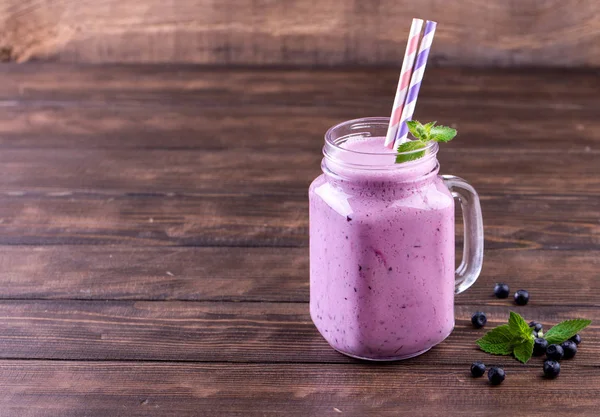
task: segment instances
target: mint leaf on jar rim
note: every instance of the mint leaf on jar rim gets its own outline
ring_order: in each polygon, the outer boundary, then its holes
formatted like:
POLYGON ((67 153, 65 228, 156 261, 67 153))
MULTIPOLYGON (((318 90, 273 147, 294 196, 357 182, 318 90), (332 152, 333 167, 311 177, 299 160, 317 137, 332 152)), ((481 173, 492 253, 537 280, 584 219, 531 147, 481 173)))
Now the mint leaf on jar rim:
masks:
POLYGON ((429 132, 430 128, 427 128, 419 122, 414 120, 410 120, 405 122, 410 132, 415 138, 420 140, 427 141, 429 137, 429 132))
POLYGON ((434 127, 437 122, 436 121, 432 121, 432 122, 427 123, 424 125, 423 126, 427 135, 430 135, 431 133, 432 128, 434 127))
POLYGON ((414 140, 403 143, 399 146, 397 150, 400 154, 396 156, 396 163, 401 163, 410 161, 418 159, 425 155, 425 151, 415 152, 411 151, 417 151, 418 149, 422 149, 426 147, 425 143, 419 140, 414 140), (411 152, 411 153, 402 154, 403 152, 411 152))
POLYGON ((451 141, 455 137, 457 133, 456 129, 451 128, 446 126, 435 126, 431 128, 430 135, 430 140, 433 140, 437 142, 444 143, 451 141))
MULTIPOLYGON (((448 142, 456 136, 457 132, 455 129, 444 126, 436 126, 436 121, 429 122, 424 125, 418 121, 414 120, 406 121, 407 126, 412 136, 417 140, 408 141, 399 145, 397 151, 401 153, 421 149, 426 147, 427 142, 431 141, 442 142, 448 142)), ((396 163, 402 163, 418 159, 424 156, 425 152, 415 152, 408 155, 398 155, 396 159, 396 163)))
POLYGON ((457 134, 457 130, 446 126, 436 126, 437 121, 429 122, 424 125, 418 121, 414 120, 405 122, 410 132, 415 138, 424 142, 432 141, 443 143, 451 141, 457 134))

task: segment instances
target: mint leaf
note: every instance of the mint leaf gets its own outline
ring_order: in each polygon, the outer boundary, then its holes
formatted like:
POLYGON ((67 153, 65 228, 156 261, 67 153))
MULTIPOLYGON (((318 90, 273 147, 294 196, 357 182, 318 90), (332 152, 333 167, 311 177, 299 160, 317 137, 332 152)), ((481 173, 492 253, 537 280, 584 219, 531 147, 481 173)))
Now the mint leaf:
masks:
POLYGON ((516 359, 525 364, 531 357, 533 352, 534 344, 534 339, 531 337, 526 340, 526 341, 521 343, 514 347, 513 353, 516 359))
POLYGON ((554 326, 545 333, 545 338, 549 344, 558 344, 563 342, 569 339, 582 330, 590 324, 591 324, 591 320, 583 319, 575 319, 571 320, 564 321, 554 326))
POLYGON ((396 156, 396 163, 400 163, 415 160, 422 157, 425 153, 425 151, 415 152, 416 150, 425 148, 426 144, 418 139, 414 141, 410 141, 403 143, 399 146, 397 150, 400 154, 396 156), (403 154, 403 152, 411 152, 409 153, 403 154))
POLYGON ((444 126, 433 126, 430 130, 430 135, 429 139, 438 142, 449 142, 455 137, 457 133, 456 129, 444 126))
POLYGON ((411 133, 416 139, 427 140, 428 136, 427 132, 425 128, 421 123, 417 121, 412 120, 406 122, 408 128, 411 133))
POLYGON ((436 121, 432 121, 432 122, 427 123, 424 125, 423 126, 426 132, 428 137, 429 137, 432 127, 434 127, 437 122, 436 121))
MULTIPOLYGON (((424 148, 427 142, 431 140, 439 142, 447 142, 453 139, 457 133, 455 129, 443 126, 436 126, 436 121, 429 122, 424 125, 415 120, 411 120, 405 122, 411 134, 416 140, 403 143, 398 147, 398 152, 408 152, 424 148)), ((414 160, 420 158, 424 155, 424 152, 415 152, 407 155, 398 155, 396 159, 396 163, 400 163, 414 160)))
POLYGON ((417 139, 419 139, 425 142, 432 140, 439 142, 448 142, 454 138, 457 133, 456 129, 444 126, 436 126, 437 121, 429 122, 424 125, 417 121, 413 120, 405 122, 411 134, 417 139))
POLYGON ((511 331, 514 335, 519 337, 523 339, 527 339, 531 338, 532 334, 531 329, 528 324, 520 314, 510 311, 510 313, 508 325, 511 331))
POLYGON ((515 336, 508 325, 506 324, 497 327, 487 332, 483 337, 476 341, 477 345, 485 352, 497 355, 509 355, 514 351, 513 341, 515 340, 515 336))
POLYGON ((526 321, 517 313, 511 311, 508 324, 499 326, 489 331, 480 339, 476 342, 481 349, 488 353, 499 355, 508 355, 512 354, 521 362, 526 363, 532 355, 533 351, 534 339, 530 328, 526 321))

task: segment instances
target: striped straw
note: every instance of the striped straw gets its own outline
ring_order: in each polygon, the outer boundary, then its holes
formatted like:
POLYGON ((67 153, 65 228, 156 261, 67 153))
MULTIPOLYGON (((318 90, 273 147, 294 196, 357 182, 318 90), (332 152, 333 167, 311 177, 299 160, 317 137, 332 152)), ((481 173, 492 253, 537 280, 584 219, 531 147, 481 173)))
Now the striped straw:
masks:
POLYGON ((408 132, 408 127, 405 122, 411 120, 414 112, 417 99, 427 62, 437 23, 432 21, 427 21, 425 27, 424 34, 419 47, 419 50, 411 77, 409 90, 405 102, 400 120, 401 122, 394 144, 396 150, 398 146, 406 141, 408 132))
POLYGON ((415 59, 421 30, 423 25, 423 20, 419 19, 413 18, 408 39, 400 75, 396 94, 393 105, 392 112, 384 145, 390 148, 393 147, 395 137, 398 131, 399 123, 402 112, 415 59))

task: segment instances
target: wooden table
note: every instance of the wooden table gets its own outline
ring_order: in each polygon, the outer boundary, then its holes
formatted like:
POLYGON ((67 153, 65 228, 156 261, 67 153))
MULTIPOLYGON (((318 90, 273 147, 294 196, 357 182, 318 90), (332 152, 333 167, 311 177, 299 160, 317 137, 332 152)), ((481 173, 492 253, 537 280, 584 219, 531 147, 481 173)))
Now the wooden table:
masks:
POLYGON ((398 70, 289 70, 201 69, 183 66, 144 67, 130 66, 77 67, 33 64, 0 66, 0 245, 0 416, 344 416, 479 416, 545 416, 551 413, 597 416, 600 398, 600 73, 596 71, 536 71, 428 70, 416 117, 456 125, 460 136, 440 151, 442 171, 467 178, 481 193, 487 248, 483 272, 476 285, 456 299, 456 329, 447 340, 421 357, 390 365, 354 361, 333 351, 313 327, 308 313, 307 186, 320 172, 322 135, 330 125, 354 117, 388 114, 398 70), (566 318, 583 317, 593 319, 575 360, 565 361, 558 380, 543 380, 539 357, 524 365, 509 357, 492 357, 478 350, 474 342, 485 331, 472 329, 469 318, 476 309, 488 313, 489 328, 505 321, 511 309, 548 326, 566 318), (469 364, 477 359, 506 367, 507 379, 499 388, 469 376, 469 364), (524 308, 492 296, 493 284, 499 280, 530 291, 532 300, 524 308))

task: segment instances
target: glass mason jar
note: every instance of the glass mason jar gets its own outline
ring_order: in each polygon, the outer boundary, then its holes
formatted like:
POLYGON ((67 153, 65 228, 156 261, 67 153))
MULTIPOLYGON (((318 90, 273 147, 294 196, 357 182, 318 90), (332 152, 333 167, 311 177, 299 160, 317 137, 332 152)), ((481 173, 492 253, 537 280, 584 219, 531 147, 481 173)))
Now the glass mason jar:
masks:
POLYGON ((430 141, 421 159, 395 164, 396 153, 383 147, 389 118, 365 118, 345 122, 333 127, 326 133, 322 164, 323 174, 316 178, 309 188, 310 238, 310 311, 312 320, 323 337, 339 352, 356 358, 372 360, 397 360, 412 357, 425 352, 448 337, 454 326, 454 296, 470 287, 476 280, 481 270, 483 257, 483 225, 478 195, 470 185, 458 177, 438 175, 439 164, 436 158, 438 144, 430 141), (455 271, 455 240, 454 197, 461 202, 465 231, 462 263, 455 271))

